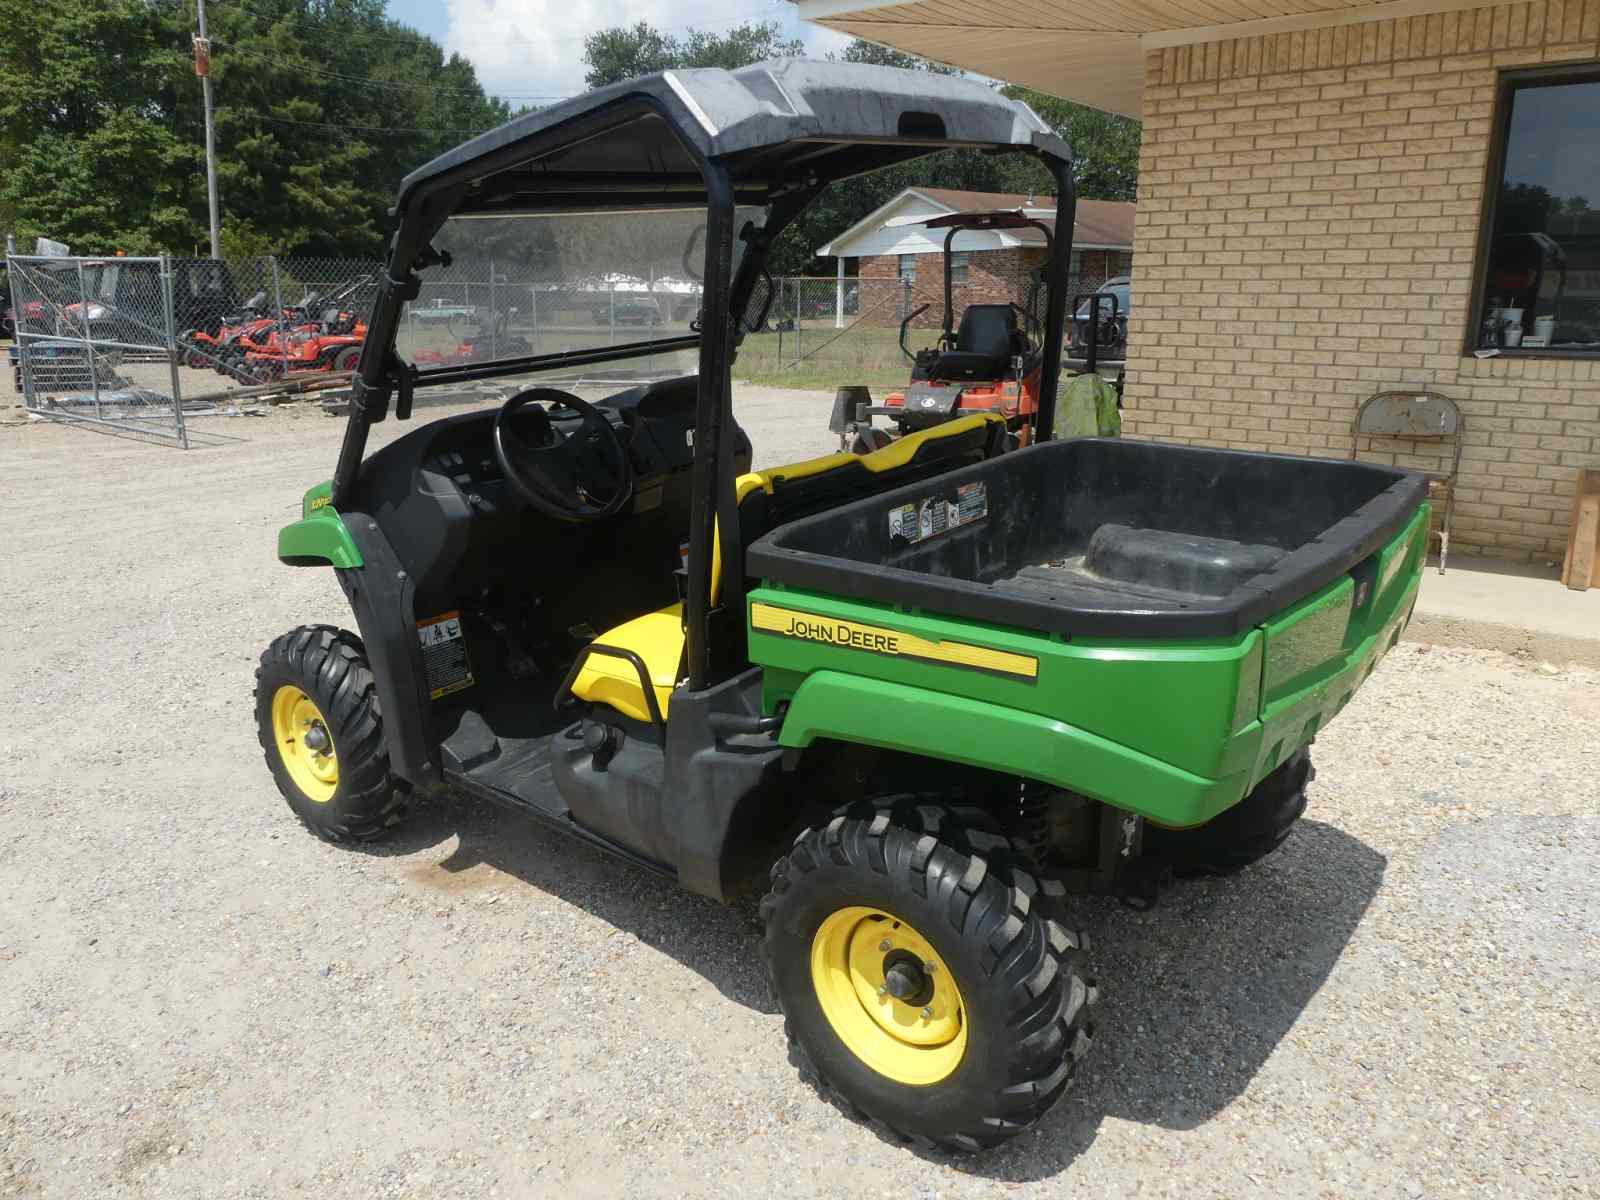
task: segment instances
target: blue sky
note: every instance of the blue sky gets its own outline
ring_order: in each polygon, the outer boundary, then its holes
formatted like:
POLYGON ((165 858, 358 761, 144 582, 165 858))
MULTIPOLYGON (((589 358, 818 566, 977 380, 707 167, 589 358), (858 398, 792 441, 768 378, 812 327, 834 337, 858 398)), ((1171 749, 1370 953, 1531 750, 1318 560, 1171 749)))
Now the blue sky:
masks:
POLYGON ((510 99, 514 106, 583 92, 583 65, 581 61, 583 37, 597 30, 644 20, 666 31, 680 33, 691 27, 716 32, 747 21, 778 20, 788 37, 803 37, 810 53, 820 56, 845 44, 844 37, 801 23, 788 0, 388 0, 389 16, 430 35, 448 51, 458 52, 473 62, 487 90, 510 99))

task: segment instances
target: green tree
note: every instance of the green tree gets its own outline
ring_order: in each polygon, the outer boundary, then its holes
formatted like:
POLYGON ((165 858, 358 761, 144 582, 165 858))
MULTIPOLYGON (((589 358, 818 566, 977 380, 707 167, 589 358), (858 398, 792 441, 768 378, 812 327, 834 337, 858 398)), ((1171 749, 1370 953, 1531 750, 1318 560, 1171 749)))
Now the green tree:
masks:
POLYGON ((642 21, 634 25, 603 30, 585 38, 583 60, 588 65, 585 81, 593 89, 662 70, 717 67, 731 70, 767 59, 800 56, 805 48, 799 39, 783 40, 778 22, 746 22, 721 35, 694 30, 682 38, 671 36, 642 21))
MULTIPOLYGON (((224 223, 232 248, 268 246, 283 252, 371 256, 381 251, 394 189, 404 172, 510 115, 506 105, 485 95, 470 64, 384 16, 383 0, 220 0, 211 11, 219 177, 224 223)), ((207 225, 201 90, 191 60, 192 10, 183 0, 0 0, 0 224, 27 237, 45 233, 90 254, 116 250, 193 252, 205 246, 207 225)))

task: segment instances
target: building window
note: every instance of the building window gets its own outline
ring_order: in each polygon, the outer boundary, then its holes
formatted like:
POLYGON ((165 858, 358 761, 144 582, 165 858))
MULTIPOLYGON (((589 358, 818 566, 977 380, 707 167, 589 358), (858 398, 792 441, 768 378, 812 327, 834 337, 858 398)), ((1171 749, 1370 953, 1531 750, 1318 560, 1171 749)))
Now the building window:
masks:
POLYGON ((1490 198, 1471 346, 1475 349, 1498 349, 1507 353, 1600 354, 1600 70, 1549 69, 1510 73, 1502 78, 1496 141, 1495 189, 1490 198))
POLYGON ((917 275, 917 255, 903 254, 898 256, 898 276, 900 281, 905 284, 915 284, 917 275))
POLYGON ((970 259, 970 252, 951 252, 950 257, 950 275, 952 283, 957 284, 967 283, 969 277, 970 259))

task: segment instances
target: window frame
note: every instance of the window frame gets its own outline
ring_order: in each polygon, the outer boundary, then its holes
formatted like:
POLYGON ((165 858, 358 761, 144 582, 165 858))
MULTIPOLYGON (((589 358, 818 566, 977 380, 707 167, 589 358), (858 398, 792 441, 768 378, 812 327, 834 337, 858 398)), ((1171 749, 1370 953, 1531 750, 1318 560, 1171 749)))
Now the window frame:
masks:
MULTIPOLYGON (((1464 332, 1463 354, 1474 358, 1478 350, 1477 337, 1485 317, 1490 254, 1508 148, 1510 119, 1513 99, 1518 88, 1529 84, 1550 86, 1559 84, 1600 83, 1600 61, 1576 63, 1501 71, 1497 79, 1494 114, 1490 132, 1490 143, 1473 274, 1473 288, 1467 328, 1464 332)), ((1495 357, 1600 361, 1600 350, 1571 350, 1547 347, 1523 348, 1500 347, 1495 357)))
POLYGON ((915 284, 917 280, 917 255, 901 253, 897 255, 897 281, 902 284, 915 284), (907 272, 908 263, 910 268, 909 276, 907 272))
POLYGON ((950 251, 950 274, 952 284, 966 284, 970 281, 971 259, 972 251, 950 251))

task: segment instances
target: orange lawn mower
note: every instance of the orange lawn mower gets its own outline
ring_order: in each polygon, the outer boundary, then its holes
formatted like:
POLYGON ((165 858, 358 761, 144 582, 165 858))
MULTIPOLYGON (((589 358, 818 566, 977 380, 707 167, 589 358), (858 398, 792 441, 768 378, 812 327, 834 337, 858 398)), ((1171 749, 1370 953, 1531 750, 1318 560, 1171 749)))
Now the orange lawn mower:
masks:
MULTIPOLYGON (((254 339, 244 358, 246 373, 266 379, 276 379, 298 373, 355 371, 368 332, 366 322, 356 310, 332 305, 322 311, 321 320, 279 333, 275 328, 262 339, 254 339)), ((337 295, 346 296, 371 279, 364 279, 337 295)))
POLYGON ((1014 303, 968 304, 956 326, 950 250, 957 234, 963 230, 986 231, 1037 230, 1044 238, 1045 261, 1049 260, 1054 235, 1046 223, 1014 210, 974 213, 955 213, 920 222, 928 229, 945 229, 942 330, 934 346, 912 352, 906 343, 911 324, 932 305, 925 304, 906 315, 900 326, 899 347, 913 366, 907 389, 887 394, 882 405, 872 406, 864 388, 841 388, 829 429, 845 435, 853 431, 858 452, 878 448, 892 439, 888 431, 871 428, 872 416, 888 417, 901 436, 981 411, 1001 413, 1018 445, 1028 445, 1038 410, 1043 342, 1039 321, 1032 309, 1033 283, 1027 309, 1014 303))

